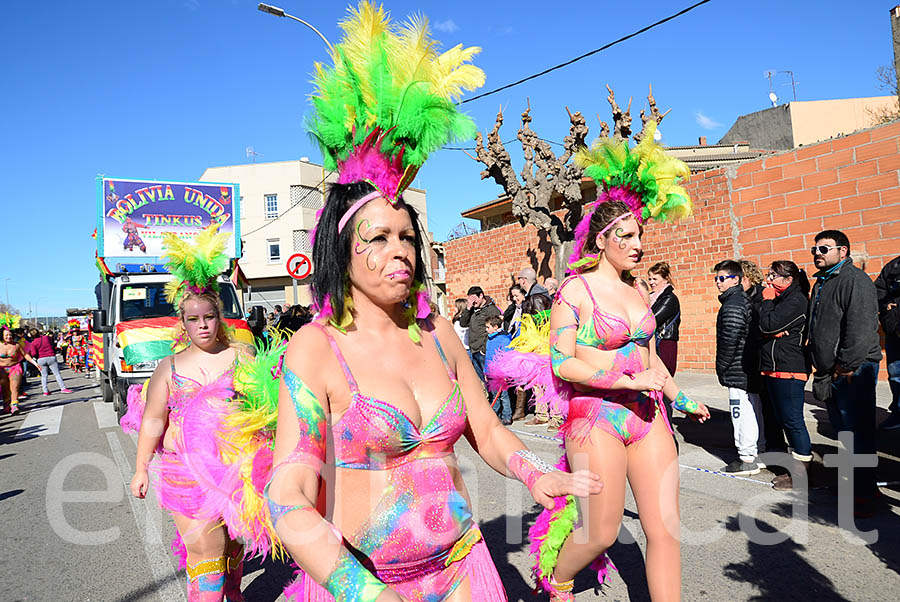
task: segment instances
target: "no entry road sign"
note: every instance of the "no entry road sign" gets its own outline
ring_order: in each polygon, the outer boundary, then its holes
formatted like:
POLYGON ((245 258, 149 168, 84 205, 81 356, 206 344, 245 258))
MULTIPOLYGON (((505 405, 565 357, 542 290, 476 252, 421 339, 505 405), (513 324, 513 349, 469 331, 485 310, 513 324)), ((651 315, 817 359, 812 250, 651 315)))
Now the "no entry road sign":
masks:
POLYGON ((287 270, 290 276, 297 280, 301 280, 305 278, 311 273, 312 265, 310 258, 302 253, 297 253, 290 256, 287 262, 287 270))

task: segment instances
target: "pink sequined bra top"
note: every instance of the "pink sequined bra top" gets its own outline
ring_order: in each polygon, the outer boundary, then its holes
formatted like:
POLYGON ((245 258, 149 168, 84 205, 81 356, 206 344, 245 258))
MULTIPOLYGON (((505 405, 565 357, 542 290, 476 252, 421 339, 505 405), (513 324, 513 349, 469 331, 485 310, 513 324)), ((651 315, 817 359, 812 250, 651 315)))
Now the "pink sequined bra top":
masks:
POLYGON ((173 356, 171 362, 171 380, 175 390, 170 394, 167 402, 171 418, 173 413, 176 417, 186 406, 189 399, 201 397, 228 400, 234 396, 233 381, 236 360, 223 374, 206 384, 201 383, 190 377, 179 374, 175 367, 175 357, 173 356))
POLYGON ((645 346, 653 335, 656 327, 655 317, 650 306, 633 331, 628 322, 620 316, 606 312, 600 309, 593 295, 590 287, 581 275, 578 275, 592 302, 593 308, 592 316, 583 322, 579 320, 579 308, 565 300, 561 294, 562 288, 574 279, 567 280, 557 294, 557 299, 570 307, 573 311, 579 323, 576 336, 576 344, 593 347, 603 350, 615 350, 630 346, 624 353, 632 353, 635 344, 645 346))
POLYGON ((438 458, 452 454, 454 445, 464 431, 466 423, 466 407, 459 385, 436 335, 431 333, 437 350, 448 373, 453 388, 433 417, 420 429, 404 411, 391 403, 368 396, 361 392, 343 355, 333 337, 320 326, 343 370, 351 393, 351 403, 346 412, 332 425, 335 453, 335 466, 343 468, 373 470, 392 469, 409 462, 425 458, 438 458))

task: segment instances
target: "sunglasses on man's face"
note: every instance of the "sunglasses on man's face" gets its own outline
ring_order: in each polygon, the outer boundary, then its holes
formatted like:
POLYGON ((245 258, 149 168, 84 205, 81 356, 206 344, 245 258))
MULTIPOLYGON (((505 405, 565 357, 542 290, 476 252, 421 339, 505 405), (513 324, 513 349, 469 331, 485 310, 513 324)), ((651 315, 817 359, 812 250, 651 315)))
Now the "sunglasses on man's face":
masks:
POLYGON ((735 275, 720 276, 716 275, 718 276, 714 276, 714 281, 718 283, 723 283, 727 280, 732 278, 736 278, 739 276, 735 275))
POLYGON ((828 253, 832 249, 840 248, 839 246, 821 245, 818 245, 811 247, 810 251, 812 255, 824 255, 828 253))

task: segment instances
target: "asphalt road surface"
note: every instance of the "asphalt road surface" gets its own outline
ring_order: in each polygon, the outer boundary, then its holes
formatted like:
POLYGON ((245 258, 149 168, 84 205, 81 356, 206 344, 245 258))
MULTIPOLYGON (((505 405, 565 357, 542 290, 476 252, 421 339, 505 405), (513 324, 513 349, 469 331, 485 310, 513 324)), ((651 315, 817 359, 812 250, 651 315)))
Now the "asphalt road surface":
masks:
MULTIPOLYGON (((136 438, 120 432, 111 405, 103 403, 95 381, 65 370, 66 381, 74 393, 41 396, 39 382, 34 378, 20 414, 0 416, 0 539, 2 543, 0 601, 185 601, 183 572, 177 571, 169 546, 174 530, 170 518, 158 509, 154 497, 139 501, 127 494, 136 451, 136 438)), ((852 534, 853 524, 841 519, 834 486, 802 495, 772 491, 769 470, 742 479, 717 473, 734 455, 726 392, 708 375, 685 374, 676 379, 690 394, 711 406, 714 418, 702 426, 676 416, 675 429, 680 448, 683 578, 683 600, 760 600, 875 601, 900 600, 900 486, 883 487, 884 500, 875 517, 856 521, 855 528, 869 535, 852 534)), ((541 600, 531 595, 530 563, 523 537, 538 511, 522 486, 492 472, 463 440, 456 446, 477 517, 511 600, 541 600)), ((609 584, 596 591, 588 570, 579 575, 575 588, 577 600, 632 601, 649 600, 643 561, 644 540, 635 503, 629 492, 619 540, 608 552, 618 568, 609 584)), ((249 602, 284 600, 280 587, 292 577, 290 567, 270 561, 249 563, 242 586, 249 602)), ((900 431, 879 432, 879 479, 900 482, 900 431)), ((837 447, 823 407, 809 403, 805 415, 817 454, 833 454, 837 447)), ((560 451, 551 431, 517 423, 511 428, 544 459, 555 461, 560 451)), ((885 417, 889 394, 885 383, 879 385, 879 420, 885 417)), ((824 480, 836 482, 834 475, 822 469, 824 480)))

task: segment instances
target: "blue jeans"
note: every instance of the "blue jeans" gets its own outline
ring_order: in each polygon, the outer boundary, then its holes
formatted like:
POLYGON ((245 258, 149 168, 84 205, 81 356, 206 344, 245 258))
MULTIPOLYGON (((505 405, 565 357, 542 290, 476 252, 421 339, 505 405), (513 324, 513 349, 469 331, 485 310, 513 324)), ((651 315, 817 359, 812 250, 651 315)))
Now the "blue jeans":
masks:
POLYGON ((890 388, 892 395, 892 401, 888 408, 891 413, 900 412, 900 337, 893 335, 886 335, 885 347, 890 388))
POLYGON ((776 417, 784 431, 791 447, 798 460, 807 461, 811 460, 811 446, 810 437, 803 418, 804 396, 804 380, 779 378, 765 376, 764 380, 770 397, 773 403, 776 417))
POLYGON ((490 397, 489 399, 496 414, 504 421, 511 420, 512 411, 512 407, 509 388, 499 392, 493 391, 489 393, 490 397))
POLYGON ((485 353, 470 350, 469 355, 473 366, 479 379, 484 383, 485 381, 484 375, 485 357, 485 353))
MULTIPOLYGON (((876 454, 875 436, 876 432, 875 420, 876 410, 876 386, 879 366, 878 362, 865 362, 856 370, 849 381, 847 377, 840 377, 832 383, 832 396, 827 405, 830 421, 836 431, 851 431, 854 436, 852 454, 876 454)), ((877 493, 875 468, 854 468, 854 496, 859 497, 871 497, 877 493)))

